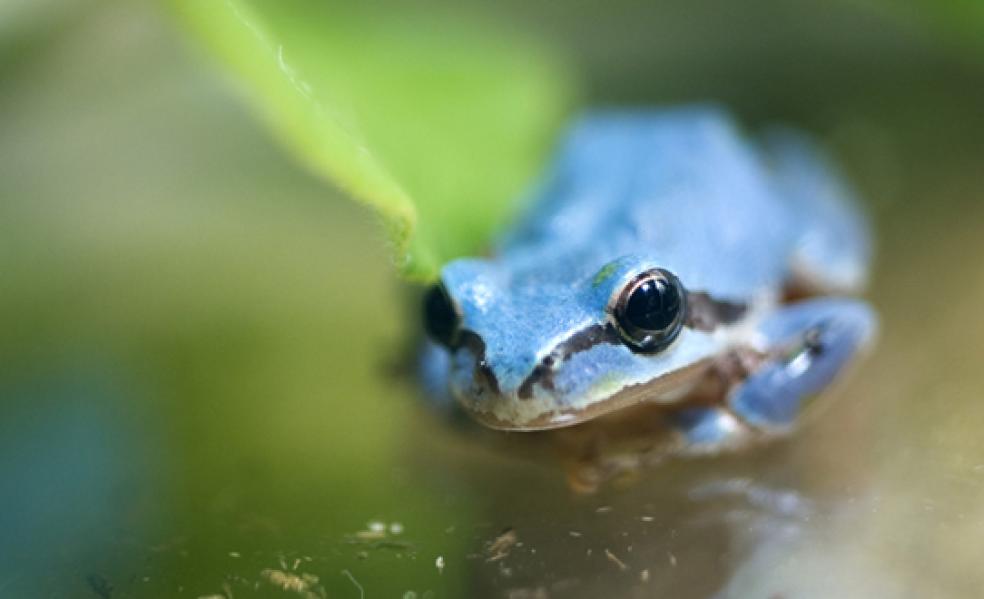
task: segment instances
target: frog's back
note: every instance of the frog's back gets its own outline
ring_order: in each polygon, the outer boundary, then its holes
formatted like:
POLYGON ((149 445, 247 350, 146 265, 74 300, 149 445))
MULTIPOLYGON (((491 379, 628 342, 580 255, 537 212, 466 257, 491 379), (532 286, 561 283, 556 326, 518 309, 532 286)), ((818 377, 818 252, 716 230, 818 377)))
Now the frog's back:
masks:
POLYGON ((540 277, 589 277, 605 264, 623 255, 650 255, 694 289, 705 290, 723 298, 746 298, 764 289, 774 289, 787 272, 797 233, 795 216, 788 203, 779 197, 758 151, 743 137, 727 114, 711 108, 688 108, 641 113, 596 113, 583 119, 569 131, 550 176, 544 181, 526 217, 501 246, 501 256, 519 270, 541 270, 540 277))

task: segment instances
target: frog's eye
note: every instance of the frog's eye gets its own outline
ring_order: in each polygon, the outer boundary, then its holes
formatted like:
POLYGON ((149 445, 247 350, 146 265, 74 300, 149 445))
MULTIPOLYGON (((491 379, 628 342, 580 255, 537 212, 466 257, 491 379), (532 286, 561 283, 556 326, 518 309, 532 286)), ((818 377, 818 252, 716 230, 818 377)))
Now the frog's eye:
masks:
POLYGON ((686 317, 686 292, 679 280, 671 273, 662 269, 653 269, 640 274, 622 289, 615 300, 612 311, 618 330, 624 342, 637 352, 651 353, 661 351, 671 344, 681 331, 686 317))
POLYGON ((442 284, 436 284, 427 291, 423 301, 423 314, 425 331, 433 340, 448 347, 454 346, 457 339, 460 319, 445 288, 442 284))

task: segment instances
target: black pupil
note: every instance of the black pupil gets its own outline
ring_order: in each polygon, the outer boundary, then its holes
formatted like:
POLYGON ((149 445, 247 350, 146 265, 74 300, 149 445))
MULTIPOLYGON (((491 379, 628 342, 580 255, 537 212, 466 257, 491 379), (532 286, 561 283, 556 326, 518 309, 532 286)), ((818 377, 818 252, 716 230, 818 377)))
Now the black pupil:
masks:
POLYGON ((447 293, 442 285, 434 285, 425 295, 423 304, 424 320, 425 331, 435 340, 445 345, 452 345, 458 327, 458 318, 447 293))
POLYGON ((666 278, 660 277, 653 277, 641 282, 632 292, 625 306, 624 317, 631 325, 647 331, 663 331, 673 326, 680 312, 681 306, 681 295, 674 282, 666 278))

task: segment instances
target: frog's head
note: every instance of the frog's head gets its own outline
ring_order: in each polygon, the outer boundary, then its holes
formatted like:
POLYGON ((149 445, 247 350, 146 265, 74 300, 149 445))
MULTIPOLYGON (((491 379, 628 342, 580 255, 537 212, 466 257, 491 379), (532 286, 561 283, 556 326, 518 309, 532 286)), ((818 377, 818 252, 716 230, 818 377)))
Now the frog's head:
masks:
POLYGON ((555 428, 573 424, 646 400, 669 401, 690 390, 703 374, 708 361, 725 343, 715 329, 738 320, 745 310, 740 306, 712 300, 705 292, 689 291, 674 273, 645 257, 626 256, 597 267, 574 262, 547 269, 534 263, 509 265, 476 259, 455 260, 443 269, 440 283, 429 291, 423 303, 427 334, 449 351, 451 393, 476 419, 494 428, 524 430, 555 428))

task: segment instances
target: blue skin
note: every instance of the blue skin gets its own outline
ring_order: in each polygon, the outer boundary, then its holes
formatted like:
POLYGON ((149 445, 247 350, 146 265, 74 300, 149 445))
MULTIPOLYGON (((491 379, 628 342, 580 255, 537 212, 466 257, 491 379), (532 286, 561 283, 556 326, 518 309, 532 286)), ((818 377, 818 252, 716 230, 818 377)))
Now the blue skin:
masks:
POLYGON ((738 445, 753 438, 789 432, 806 401, 827 386, 873 336, 876 318, 862 301, 843 297, 862 288, 871 254, 867 228, 846 186, 817 150, 797 134, 776 131, 755 146, 742 137, 727 114, 706 106, 659 111, 596 113, 583 118, 570 130, 526 214, 495 248, 492 259, 463 258, 445 265, 440 277, 470 341, 449 348, 430 342, 424 351, 424 376, 437 397, 451 397, 477 420, 501 430, 539 430, 571 425, 643 402, 666 404, 685 448, 697 452, 738 445), (702 327, 685 326, 673 343, 657 353, 643 353, 616 339, 582 343, 572 352, 570 340, 590 329, 612 331, 614 302, 633 277, 657 266, 675 274, 690 294, 745 307, 743 314, 702 327), (727 382, 718 402, 687 407, 686 399, 697 386, 711 378, 727 382), (782 304, 783 291, 793 286, 811 299, 782 304), (743 363, 737 374, 725 364, 743 363))

